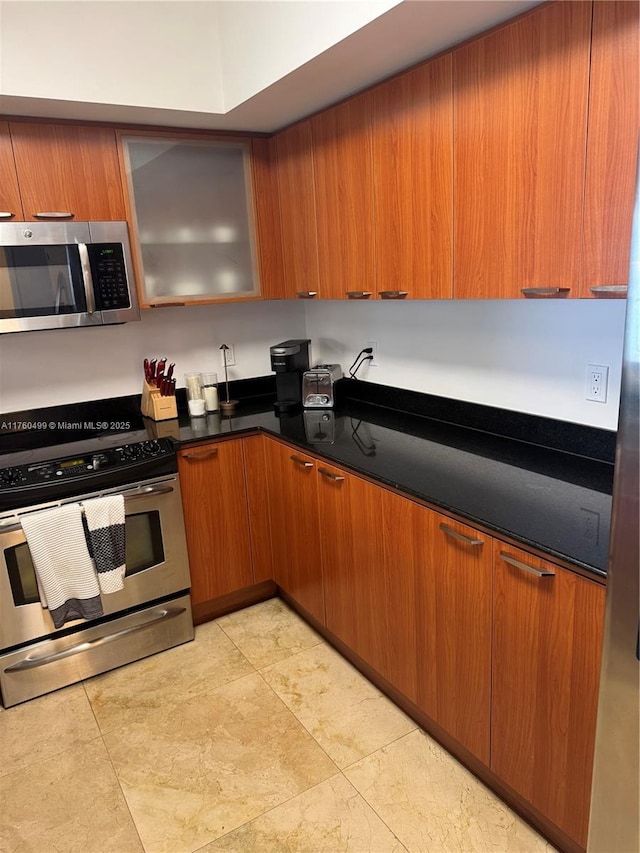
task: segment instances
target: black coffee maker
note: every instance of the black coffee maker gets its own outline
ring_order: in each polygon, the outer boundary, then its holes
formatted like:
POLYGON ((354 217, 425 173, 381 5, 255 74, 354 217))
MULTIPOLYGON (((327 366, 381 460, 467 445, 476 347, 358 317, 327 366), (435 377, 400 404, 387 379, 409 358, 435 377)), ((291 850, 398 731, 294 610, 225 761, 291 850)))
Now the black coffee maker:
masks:
POLYGON ((302 377, 304 372, 309 369, 309 339, 291 339, 270 347, 271 368, 276 372, 276 401, 273 406, 277 414, 292 413, 299 411, 302 406, 302 377))

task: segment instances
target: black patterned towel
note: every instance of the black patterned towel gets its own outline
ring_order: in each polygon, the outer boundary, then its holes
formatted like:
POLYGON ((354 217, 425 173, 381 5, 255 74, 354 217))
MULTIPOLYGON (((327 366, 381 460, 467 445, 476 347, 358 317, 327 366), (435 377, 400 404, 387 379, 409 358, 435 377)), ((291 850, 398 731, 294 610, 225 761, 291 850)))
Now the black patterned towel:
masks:
POLYGON ((125 518, 124 499, 122 495, 112 495, 83 502, 87 530, 89 548, 95 562, 100 590, 104 594, 112 593, 123 589, 125 572, 125 518))
POLYGON ((36 573, 43 607, 48 607, 56 629, 67 622, 81 618, 92 619, 104 615, 95 570, 88 550, 82 520, 82 512, 79 503, 72 503, 64 506, 24 515, 20 518, 36 573))

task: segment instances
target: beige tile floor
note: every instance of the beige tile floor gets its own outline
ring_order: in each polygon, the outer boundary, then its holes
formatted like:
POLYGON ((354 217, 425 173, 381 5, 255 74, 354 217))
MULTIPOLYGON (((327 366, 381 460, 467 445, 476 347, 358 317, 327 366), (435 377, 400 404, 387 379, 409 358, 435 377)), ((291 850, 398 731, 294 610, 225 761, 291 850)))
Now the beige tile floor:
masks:
POLYGON ((551 847, 431 739, 277 598, 198 627, 196 641, 0 713, 0 850, 15 853, 227 853, 477 853, 504 851, 511 853, 550 853, 551 847))

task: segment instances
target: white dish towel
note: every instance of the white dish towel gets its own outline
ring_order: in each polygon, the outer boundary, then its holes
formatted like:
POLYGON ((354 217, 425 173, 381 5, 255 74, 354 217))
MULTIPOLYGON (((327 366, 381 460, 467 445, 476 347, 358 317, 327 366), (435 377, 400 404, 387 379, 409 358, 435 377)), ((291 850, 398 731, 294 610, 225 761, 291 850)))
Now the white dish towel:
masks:
POLYGON ((88 550, 82 519, 82 511, 79 504, 73 503, 64 506, 23 515, 21 519, 37 578, 43 606, 48 607, 56 629, 66 622, 80 618, 91 619, 104 615, 95 570, 88 550))
POLYGON ((100 590, 103 594, 113 593, 123 589, 126 566, 125 561, 126 544, 125 539, 125 514, 124 499, 122 495, 111 495, 83 502, 89 549, 95 562, 100 590))

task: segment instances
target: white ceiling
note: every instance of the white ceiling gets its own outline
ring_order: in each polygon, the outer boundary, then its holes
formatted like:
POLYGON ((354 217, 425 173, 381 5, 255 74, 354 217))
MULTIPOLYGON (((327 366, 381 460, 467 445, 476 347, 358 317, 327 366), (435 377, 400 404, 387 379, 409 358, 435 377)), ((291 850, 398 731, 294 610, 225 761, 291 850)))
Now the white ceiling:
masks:
MULTIPOLYGON (((380 10, 393 3, 381 4, 376 10, 377 17, 301 64, 289 63, 290 70, 261 88, 254 83, 254 94, 247 88, 248 97, 227 109, 178 109, 130 102, 114 103, 115 97, 100 103, 66 97, 33 97, 33 86, 28 97, 20 92, 20 86, 0 86, 0 110, 6 114, 165 125, 183 127, 269 132, 277 130, 338 100, 538 4, 542 0, 404 0, 381 14, 380 10)), ((218 63, 225 55, 243 63, 251 63, 253 56, 234 52, 235 43, 227 41, 212 60, 218 63)), ((299 18, 306 9, 304 0, 292 0, 289 4, 273 2, 273 8, 281 17, 288 9, 299 18)), ((127 3, 111 2, 114 23, 109 40, 114 47, 113 61, 118 62, 117 14, 127 3)), ((264 64, 270 49, 281 60, 283 41, 265 38, 258 61, 264 64)), ((230 0, 205 0, 213 10, 221 5, 228 16, 230 0)), ((339 13, 339 5, 325 0, 326 16, 339 13)), ((103 74, 108 83, 109 61, 100 62, 98 74, 103 74)), ((7 57, 18 47, 17 43, 3 44, 7 57)), ((269 0, 263 0, 259 11, 268 18, 269 0)), ((83 69, 69 65, 69 76, 83 74, 83 69)), ((62 44, 56 47, 72 56, 71 46, 62 44)), ((4 79, 12 79, 11 70, 4 65, 4 79)), ((28 43, 20 39, 20 54, 28 43)), ((32 16, 30 24, 37 27, 37 16, 32 16)), ((238 43, 238 51, 249 48, 238 43)), ((148 33, 153 38, 152 20, 148 33)), ((10 6, 5 0, 0 9, 10 6)), ((237 66, 235 74, 245 69, 237 66)), ((19 82, 21 74, 12 77, 19 82)), ((166 58, 170 70, 171 57, 166 58)))

